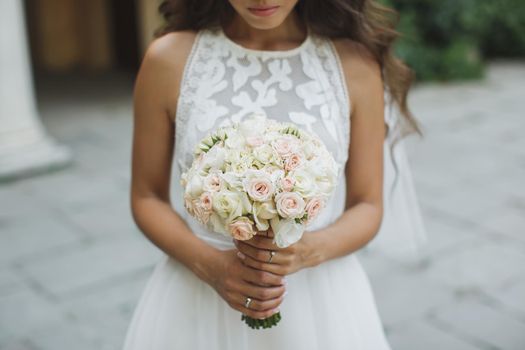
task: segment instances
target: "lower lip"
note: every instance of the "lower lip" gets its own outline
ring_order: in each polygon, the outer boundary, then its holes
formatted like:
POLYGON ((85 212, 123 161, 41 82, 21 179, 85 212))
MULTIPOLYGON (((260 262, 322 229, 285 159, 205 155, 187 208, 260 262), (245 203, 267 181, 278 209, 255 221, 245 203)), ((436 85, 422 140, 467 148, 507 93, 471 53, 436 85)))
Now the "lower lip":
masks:
POLYGON ((274 8, 270 8, 262 10, 252 9, 250 7, 249 11, 254 15, 263 17, 272 15, 273 13, 277 11, 278 7, 272 7, 274 8))

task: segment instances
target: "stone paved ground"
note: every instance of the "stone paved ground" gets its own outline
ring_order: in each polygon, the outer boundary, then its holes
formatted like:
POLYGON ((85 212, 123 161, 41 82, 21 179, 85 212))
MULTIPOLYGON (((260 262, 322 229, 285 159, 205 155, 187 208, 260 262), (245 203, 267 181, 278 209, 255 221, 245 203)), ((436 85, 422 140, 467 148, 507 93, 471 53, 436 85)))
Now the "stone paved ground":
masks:
MULTIPOLYGON (((449 85, 438 84, 419 86, 411 97, 415 112, 422 122, 426 136, 422 141, 412 136, 407 145, 430 242, 421 261, 416 264, 393 260, 373 251, 365 250, 359 253, 373 285, 379 309, 393 350, 468 350, 525 350, 525 155, 525 115, 521 107, 525 98, 525 64, 492 64, 487 81, 449 85)), ((71 167, 24 180, 0 185, 0 350, 119 349, 134 306, 159 254, 134 226, 128 207, 132 79, 115 73, 115 76, 42 79, 38 86, 40 110, 49 132, 76 153, 75 163, 71 167)))

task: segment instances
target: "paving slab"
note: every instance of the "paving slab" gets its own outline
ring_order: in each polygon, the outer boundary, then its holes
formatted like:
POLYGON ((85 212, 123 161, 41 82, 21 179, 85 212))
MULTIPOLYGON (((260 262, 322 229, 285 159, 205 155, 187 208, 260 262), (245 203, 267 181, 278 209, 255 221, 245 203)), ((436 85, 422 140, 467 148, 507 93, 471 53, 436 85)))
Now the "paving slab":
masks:
MULTIPOLYGON (((429 239, 419 261, 397 261, 367 249, 358 252, 359 258, 368 274, 393 350, 423 349, 428 350, 525 350, 525 185, 525 120, 521 105, 525 97, 525 63, 498 62, 491 64, 486 80, 473 82, 420 84, 411 92, 410 100, 414 113, 423 126, 424 138, 408 137, 405 142, 429 239)), ((38 80, 38 100, 43 122, 52 136, 72 149, 76 159, 69 168, 17 181, 0 184, 0 350, 119 349, 136 303, 160 253, 141 233, 134 223, 129 208, 129 196, 132 124, 132 79, 125 74, 95 76, 73 76, 38 80)))

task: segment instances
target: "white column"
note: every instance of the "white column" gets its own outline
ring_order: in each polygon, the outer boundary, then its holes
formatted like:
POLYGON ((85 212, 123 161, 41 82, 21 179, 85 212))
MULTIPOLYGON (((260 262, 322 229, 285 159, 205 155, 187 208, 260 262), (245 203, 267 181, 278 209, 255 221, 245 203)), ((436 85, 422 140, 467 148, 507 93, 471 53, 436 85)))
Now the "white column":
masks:
POLYGON ((29 56, 22 1, 18 0, 0 0, 0 181, 26 175, 44 170, 63 166, 71 161, 71 153, 69 149, 57 144, 47 134, 39 118, 35 100, 29 56))

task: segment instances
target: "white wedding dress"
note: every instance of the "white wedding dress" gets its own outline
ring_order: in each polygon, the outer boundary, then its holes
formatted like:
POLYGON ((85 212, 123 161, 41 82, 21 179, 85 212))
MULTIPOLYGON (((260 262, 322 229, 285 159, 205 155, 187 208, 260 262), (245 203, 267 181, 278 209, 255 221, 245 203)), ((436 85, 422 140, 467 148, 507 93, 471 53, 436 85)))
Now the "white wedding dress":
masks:
MULTIPOLYGON (((267 329, 252 330, 241 319, 241 313, 231 307, 208 285, 175 259, 165 256, 157 265, 135 310, 125 341, 124 350, 170 350, 174 349, 231 350, 315 350, 390 350, 367 277, 356 255, 350 254, 287 276, 288 293, 280 307, 282 319, 277 326, 267 329)), ((317 133, 340 164, 346 163, 350 132, 349 101, 341 64, 332 41, 309 31, 307 38, 301 45, 289 50, 269 51, 248 49, 236 43, 226 36, 220 27, 199 30, 185 67, 176 114, 176 130, 172 193, 174 209, 182 216, 196 236, 219 249, 234 249, 234 245, 228 237, 208 231, 185 211, 181 195, 180 174, 191 165, 193 148, 201 138, 218 126, 241 120, 253 112, 261 112, 274 119, 293 122, 311 132, 317 133)), ((339 173, 337 189, 322 213, 306 230, 312 230, 329 225, 343 213, 345 200, 345 181, 344 170, 339 173)))

